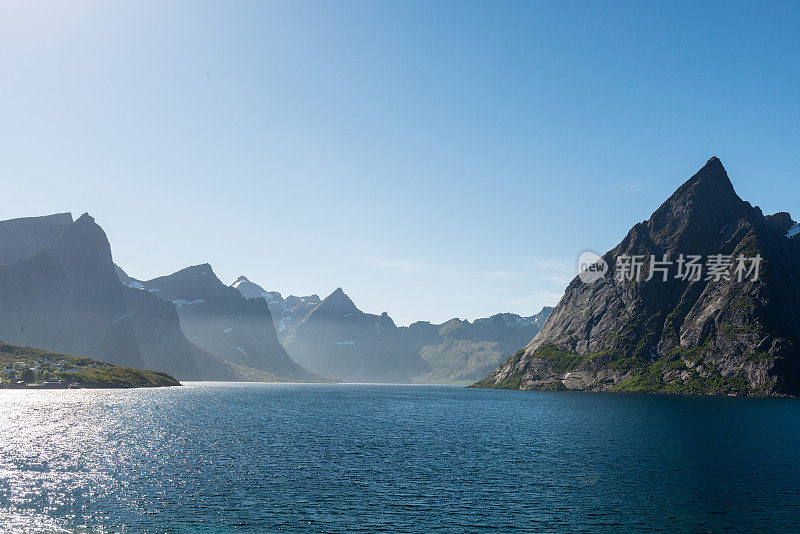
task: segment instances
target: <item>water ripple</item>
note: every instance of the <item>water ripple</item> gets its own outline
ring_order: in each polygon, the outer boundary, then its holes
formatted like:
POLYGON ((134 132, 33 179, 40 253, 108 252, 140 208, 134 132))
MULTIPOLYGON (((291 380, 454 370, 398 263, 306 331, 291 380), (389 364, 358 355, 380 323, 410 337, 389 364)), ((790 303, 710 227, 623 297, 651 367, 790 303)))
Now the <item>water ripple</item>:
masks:
POLYGON ((800 447, 800 403, 792 400, 692 398, 488 391, 443 387, 194 383, 182 388, 114 391, 0 391, 0 528, 13 532, 306 532, 534 532, 703 531, 734 530, 783 532, 800 529, 800 469, 796 454, 800 447))

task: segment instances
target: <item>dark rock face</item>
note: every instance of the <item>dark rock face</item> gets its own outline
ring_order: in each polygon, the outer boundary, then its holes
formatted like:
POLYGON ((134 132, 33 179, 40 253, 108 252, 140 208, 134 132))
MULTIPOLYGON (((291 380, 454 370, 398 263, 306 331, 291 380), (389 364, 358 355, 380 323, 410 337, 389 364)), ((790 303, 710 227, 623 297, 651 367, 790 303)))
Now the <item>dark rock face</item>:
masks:
POLYGON ((497 314, 487 318, 477 319, 473 322, 454 319, 439 325, 435 325, 428 322, 418 322, 400 330, 430 366, 428 373, 417 380, 439 382, 476 380, 484 376, 503 360, 525 345, 538 333, 552 309, 546 306, 540 313, 530 317, 524 317, 509 313, 497 314))
POLYGON ((279 340, 283 342, 290 331, 296 327, 309 313, 322 302, 317 294, 301 297, 289 296, 284 299, 279 292, 265 290, 260 286, 250 281, 245 276, 241 276, 230 286, 237 289, 246 299, 264 298, 268 304, 279 340))
POLYGON ((225 285, 215 275, 210 265, 204 264, 187 268, 170 275, 143 282, 128 278, 126 282, 131 288, 151 294, 172 304, 178 313, 181 328, 188 339, 218 358, 232 363, 267 372, 279 377, 294 379, 310 379, 314 376, 292 360, 278 341, 267 302, 263 298, 247 299, 236 289, 225 285))
POLYGON ((715 157, 687 181, 646 221, 636 225, 619 245, 604 255, 612 273, 591 285, 574 278, 542 330, 525 349, 502 363, 477 386, 531 389, 564 389, 706 393, 753 395, 797 395, 800 389, 800 239, 791 232, 796 223, 785 213, 767 217, 737 196, 721 162, 715 157), (759 279, 744 277, 741 281, 729 270, 730 279, 707 280, 705 271, 699 280, 678 278, 675 265, 664 282, 660 271, 647 281, 651 257, 675 260, 681 255, 701 255, 704 261, 713 255, 763 257, 759 279), (619 256, 644 256, 641 280, 620 280, 613 271, 619 256))
POLYGON ((401 333, 389 316, 385 313, 379 316, 360 311, 340 287, 319 304, 286 338, 285 346, 290 355, 301 364, 317 372, 330 375, 346 381, 367 382, 410 382, 413 377, 426 371, 428 366, 401 333))
POLYGON ((64 230, 73 223, 72 215, 68 213, 63 213, 46 216, 22 218, 3 221, 0 221, 0 265, 7 265, 31 256, 42 250, 50 247, 64 230))

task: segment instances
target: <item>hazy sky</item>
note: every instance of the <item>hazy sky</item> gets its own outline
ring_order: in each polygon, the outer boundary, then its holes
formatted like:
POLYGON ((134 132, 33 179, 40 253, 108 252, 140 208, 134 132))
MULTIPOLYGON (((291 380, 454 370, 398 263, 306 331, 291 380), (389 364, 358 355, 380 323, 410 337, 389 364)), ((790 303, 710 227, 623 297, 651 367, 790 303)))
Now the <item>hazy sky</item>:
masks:
POLYGON ((796 3, 595 2, 581 3, 549 2, 99 2, 0 2, 0 169, 3 219, 63 211, 90 212, 108 233, 116 261, 136 277, 149 278, 208 261, 226 284, 242 273, 268 289, 288 294, 327 294, 340 285, 365 312, 389 312, 397 323, 485 316, 505 310, 528 315, 557 302, 583 249, 609 250, 712 155, 721 157, 740 195, 768 212, 789 211, 800 217, 800 12, 796 3))

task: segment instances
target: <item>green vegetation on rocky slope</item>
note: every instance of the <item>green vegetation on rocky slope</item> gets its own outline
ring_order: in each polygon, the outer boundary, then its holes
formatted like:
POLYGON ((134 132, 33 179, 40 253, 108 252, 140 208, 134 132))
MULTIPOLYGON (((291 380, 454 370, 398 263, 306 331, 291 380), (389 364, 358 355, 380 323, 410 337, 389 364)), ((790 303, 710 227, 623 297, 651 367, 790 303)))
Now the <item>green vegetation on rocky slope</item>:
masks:
POLYGON ((79 356, 56 353, 34 348, 14 345, 0 341, 0 381, 7 383, 11 380, 21 379, 30 382, 40 382, 44 380, 60 380, 66 382, 76 382, 82 386, 94 388, 121 388, 175 386, 181 385, 178 381, 168 374, 158 371, 134 369, 110 364, 102 361, 79 356))
POLYGON ((524 351, 520 351, 503 363, 515 370, 494 381, 490 376, 469 387, 501 389, 523 389, 549 391, 565 391, 571 389, 565 384, 571 375, 587 374, 593 377, 604 377, 584 390, 642 393, 735 395, 762 396, 774 393, 775 382, 753 388, 746 378, 747 368, 764 364, 764 355, 748 355, 745 364, 734 373, 724 377, 717 366, 703 358, 703 347, 689 350, 677 349, 652 361, 636 357, 626 357, 606 351, 585 355, 571 353, 546 344, 535 351, 529 358, 536 358, 547 372, 544 376, 529 367, 519 370, 519 364, 524 355, 524 351))
POLYGON ((505 355, 499 343, 494 342, 448 339, 437 345, 430 345, 420 348, 420 356, 431 366, 431 371, 415 378, 415 382, 422 383, 459 383, 468 384, 474 381, 474 377, 487 375, 505 355))

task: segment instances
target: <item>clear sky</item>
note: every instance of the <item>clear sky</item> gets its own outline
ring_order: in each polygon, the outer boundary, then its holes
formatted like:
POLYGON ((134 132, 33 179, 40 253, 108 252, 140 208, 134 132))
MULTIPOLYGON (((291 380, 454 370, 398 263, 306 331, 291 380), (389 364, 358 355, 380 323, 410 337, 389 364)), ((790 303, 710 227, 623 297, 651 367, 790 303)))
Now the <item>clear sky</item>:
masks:
POLYGON ((712 155, 721 157, 740 195, 768 212, 789 211, 800 217, 800 10, 797 3, 675 2, 246 2, 106 2, 57 0, 52 2, 0 2, 0 172, 3 219, 65 211, 90 212, 108 233, 116 261, 137 278, 149 278, 208 261, 226 284, 242 273, 266 288, 288 294, 327 294, 340 285, 365 312, 388 312, 398 323, 478 317, 506 311, 528 315, 557 302, 583 249, 609 250, 712 155))

